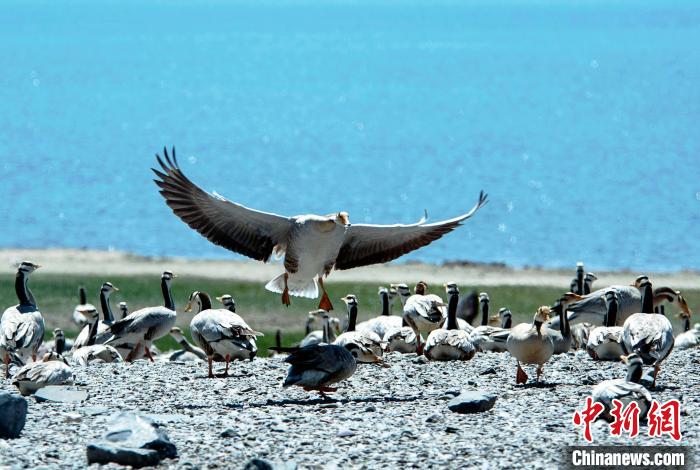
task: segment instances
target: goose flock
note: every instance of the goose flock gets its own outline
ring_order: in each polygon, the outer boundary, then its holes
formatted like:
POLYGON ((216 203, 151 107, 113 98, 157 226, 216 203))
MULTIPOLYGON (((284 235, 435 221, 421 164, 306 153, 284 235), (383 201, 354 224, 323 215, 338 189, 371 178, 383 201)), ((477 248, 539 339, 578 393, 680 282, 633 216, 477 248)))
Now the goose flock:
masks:
MULTIPOLYGON (((477 361, 480 355, 506 351, 514 360, 516 385, 530 381, 524 367, 535 367, 535 382, 543 381, 545 365, 558 355, 578 349, 585 350, 594 361, 622 361, 628 364, 628 377, 600 383, 592 392, 604 405, 614 398, 640 401, 640 406, 649 402, 650 392, 640 383, 644 365, 650 368, 652 391, 656 385, 663 363, 675 348, 686 349, 700 346, 700 325, 690 326, 691 310, 681 292, 668 287, 653 287, 648 276, 639 276, 627 286, 615 285, 592 291, 590 280, 595 277, 584 274, 578 292, 565 292, 550 305, 541 305, 532 316, 532 321, 513 325, 511 309, 501 307, 497 315, 490 315, 491 296, 484 291, 477 296, 478 312, 470 322, 459 316, 460 290, 455 282, 444 283, 445 298, 430 292, 427 282, 418 282, 412 292, 404 282, 377 289, 382 311, 365 321, 359 323, 360 299, 352 293, 341 298, 346 307, 344 320, 321 308, 309 313, 305 326, 307 334, 297 346, 283 346, 279 329, 271 353, 282 355, 290 367, 283 387, 296 385, 324 396, 336 390, 335 385, 350 377, 362 363, 387 366, 387 353, 422 354, 428 361, 477 361), (665 308, 676 305, 683 320, 683 331, 675 336, 665 308), (391 314, 397 303, 401 315, 391 314), (316 323, 322 324, 320 330, 312 330, 316 323)), ((251 327, 237 311, 234 297, 227 293, 217 297, 220 307, 214 306, 208 293, 196 290, 190 295, 184 313, 192 312, 189 327, 194 344, 190 343, 181 329, 174 325, 178 314, 170 285, 177 276, 168 270, 163 272, 160 281, 163 304, 128 312, 123 301, 123 318, 116 320, 111 311, 110 296, 120 289, 105 281, 99 291, 100 310, 88 302, 83 287, 74 313, 75 323, 84 327, 72 344, 59 328, 53 330, 54 340, 43 344, 44 320, 30 287, 29 278, 41 266, 25 260, 17 268, 15 287, 18 304, 5 309, 0 322, 0 350, 5 368, 5 377, 10 377, 22 394, 31 394, 43 386, 73 383, 72 367, 145 359, 151 361, 196 361, 206 363, 207 377, 214 377, 213 362, 224 362, 224 372, 217 377, 227 377, 231 361, 255 359, 258 351, 256 339, 263 335, 251 327), (172 336, 183 349, 167 354, 159 353, 152 343, 167 335, 172 336)), ((575 277, 570 286, 577 287, 575 277)))

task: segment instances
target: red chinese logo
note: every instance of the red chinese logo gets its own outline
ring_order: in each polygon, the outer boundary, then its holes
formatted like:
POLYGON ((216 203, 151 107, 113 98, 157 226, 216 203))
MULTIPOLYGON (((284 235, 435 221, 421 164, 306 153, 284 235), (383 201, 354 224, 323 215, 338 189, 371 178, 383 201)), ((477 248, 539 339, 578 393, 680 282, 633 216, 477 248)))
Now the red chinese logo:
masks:
POLYGON ((584 439, 589 442, 592 442, 592 437, 590 427, 591 423, 595 421, 605 408, 602 404, 593 401, 592 397, 587 397, 585 409, 580 412, 576 411, 573 416, 573 423, 577 426, 584 425, 584 439))
POLYGON ((636 437, 639 432, 639 418, 640 410, 639 405, 635 402, 630 402, 627 406, 623 408, 623 403, 616 399, 612 399, 613 407, 610 413, 613 416, 614 420, 612 424, 610 424, 610 434, 616 436, 621 436, 623 431, 629 434, 630 438, 636 437))
POLYGON ((665 434, 669 435, 673 440, 678 441, 681 439, 680 424, 680 404, 678 400, 672 399, 662 405, 653 400, 648 415, 648 424, 649 428, 648 433, 649 436, 661 436, 665 434))

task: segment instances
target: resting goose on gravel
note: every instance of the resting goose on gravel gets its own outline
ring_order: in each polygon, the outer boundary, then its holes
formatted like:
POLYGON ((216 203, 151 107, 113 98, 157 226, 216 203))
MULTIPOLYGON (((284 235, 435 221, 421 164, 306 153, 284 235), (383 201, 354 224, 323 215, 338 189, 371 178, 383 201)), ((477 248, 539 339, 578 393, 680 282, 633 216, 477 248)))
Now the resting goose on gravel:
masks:
POLYGON ((543 364, 547 362, 553 354, 554 350, 554 344, 551 336, 544 331, 542 327, 549 319, 550 308, 547 306, 542 306, 537 311, 534 317, 533 323, 523 323, 516 325, 511 329, 506 342, 509 353, 516 358, 517 363, 516 384, 523 384, 527 382, 528 377, 519 364, 537 364, 537 381, 539 382, 543 368, 543 364))
POLYGON ((357 324, 356 329, 358 331, 371 331, 378 335, 378 337, 383 338, 387 331, 391 329, 392 330, 400 329, 403 322, 402 316, 391 315, 390 311, 389 290, 385 287, 380 287, 378 293, 382 307, 381 314, 366 321, 357 324))
POLYGON ((191 295, 185 311, 189 312, 196 303, 198 312, 192 319, 190 325, 190 331, 193 339, 206 353, 208 361, 208 377, 213 379, 212 363, 215 353, 226 359, 224 375, 228 375, 229 362, 233 359, 253 359, 257 353, 257 347, 255 341, 255 336, 262 336, 262 333, 256 331, 249 327, 245 321, 237 314, 225 309, 212 309, 210 297, 205 292, 195 291, 191 295))
POLYGON ((600 417, 609 421, 613 421, 613 417, 609 412, 614 408, 613 404, 613 400, 618 400, 622 403, 624 409, 630 402, 636 402, 640 410, 639 419, 644 420, 651 405, 652 398, 648 390, 640 384, 643 373, 641 357, 633 353, 628 356, 621 356, 620 359, 628 366, 626 379, 618 379, 606 380, 595 386, 592 391, 592 397, 594 401, 600 403, 604 406, 604 410, 600 417))
POLYGON ((358 305, 356 297, 351 293, 341 299, 346 303, 348 313, 348 326, 345 332, 336 338, 333 344, 344 347, 349 350, 358 362, 365 363, 369 363, 382 362, 383 348, 384 345, 381 338, 375 333, 371 331, 356 331, 356 324, 358 305))
POLYGON ((476 204, 469 212, 449 220, 428 224, 422 219, 415 224, 401 225, 350 224, 348 213, 343 211, 325 216, 308 214, 289 217, 255 210, 227 200, 216 193, 209 194, 189 180, 180 169, 173 149, 172 160, 164 148, 164 159, 156 155, 160 169, 152 169, 158 177, 156 183, 167 204, 178 217, 213 243, 256 260, 267 262, 273 253, 278 257, 284 256, 284 272, 266 284, 265 289, 282 294, 283 305, 290 305, 290 295, 312 298, 318 298, 319 286, 323 294, 318 308, 329 311, 333 308, 324 286, 323 277, 328 276, 333 269, 342 270, 368 265, 387 262, 427 245, 453 230, 475 214, 487 201, 482 190, 476 204))
POLYGON ((458 328, 457 321, 457 308, 459 300, 459 292, 455 283, 450 283, 445 286, 448 294, 448 309, 446 327, 437 329, 430 332, 425 343, 424 354, 429 360, 446 361, 461 360, 466 361, 471 359, 475 355, 476 349, 470 340, 470 334, 467 332, 458 328))
MULTIPOLYGON (((110 301, 110 297, 113 292, 117 292, 120 290, 108 282, 104 282, 100 289, 100 306, 103 316, 103 321, 97 321, 97 331, 92 344, 104 344, 111 335, 110 327, 115 321, 111 308, 110 301)), ((86 320, 86 325, 81 331, 74 343, 73 350, 76 350, 87 345, 89 339, 91 327, 90 321, 90 317, 80 312, 90 311, 96 308, 91 305, 83 307, 76 307, 76 311, 84 316, 86 320)))
POLYGON ((680 316, 683 320, 683 332, 675 337, 674 346, 677 349, 690 349, 700 345, 700 324, 696 324, 693 329, 690 329, 690 315, 681 312, 680 316))
POLYGON ((586 349, 589 355, 595 360, 617 361, 624 352, 622 344, 623 327, 614 326, 617 322, 617 309, 618 303, 614 300, 615 290, 611 289, 605 293, 607 310, 605 320, 607 324, 612 326, 603 326, 595 327, 590 331, 586 345, 586 349))
MULTIPOLYGON (((408 325, 412 328, 418 339, 421 339, 421 333, 428 333, 441 327, 444 323, 446 319, 445 304, 439 296, 432 294, 427 294, 427 284, 421 281, 415 286, 415 294, 406 299, 403 310, 403 317, 408 325)), ((417 353, 423 354, 423 345, 419 343, 417 353)))
POLYGON ((581 323, 574 325, 570 325, 573 343, 572 344, 573 349, 585 349, 589 338, 590 333, 594 326, 588 323, 581 323))
POLYGON ((37 352, 37 356, 41 357, 50 352, 55 352, 60 355, 62 355, 73 347, 73 341, 66 338, 63 330, 59 328, 55 328, 53 331, 53 339, 50 341, 42 343, 37 352))
POLYGON ((77 309, 82 309, 95 307, 87 302, 86 288, 80 285, 79 290, 79 304, 75 306, 72 315, 73 322, 78 325, 81 329, 87 324, 85 316, 80 313, 77 309))
POLYGON ((121 314, 121 319, 125 318, 129 314, 127 302, 122 301, 120 302, 119 303, 119 307, 121 314))
POLYGON ((96 344, 96 338, 99 322, 99 313, 95 307, 88 307, 77 310, 88 320, 87 328, 89 329, 88 335, 88 339, 85 345, 78 348, 74 348, 71 353, 71 359, 73 363, 83 366, 95 363, 102 363, 123 362, 119 353, 114 347, 104 344, 96 344))
MULTIPOLYGON (((626 353, 637 353, 645 364, 654 366, 653 377, 653 386, 655 387, 656 379, 661 368, 661 362, 670 354, 674 345, 673 328, 670 322, 664 315, 643 312, 630 315, 624 322, 622 341, 623 347, 626 353)), ((619 294, 613 290, 613 295, 606 297, 606 302, 613 303, 619 303, 619 294)))
POLYGON ((559 320, 559 325, 560 329, 556 330, 547 328, 547 333, 552 337, 554 344, 554 354, 562 354, 567 352, 572 349, 573 339, 571 329, 566 312, 570 304, 574 302, 577 296, 572 293, 567 293, 560 298, 551 309, 552 312, 556 313, 559 320))
POLYGON ((125 360, 130 362, 137 356, 142 346, 147 357, 154 362, 150 349, 154 341, 168 334, 176 320, 175 306, 170 287, 172 279, 176 277, 171 271, 164 271, 161 277, 161 288, 164 300, 164 306, 149 307, 138 310, 119 320, 110 326, 111 337, 104 343, 125 344, 135 344, 125 360))
POLYGON ((201 349, 193 345, 188 341, 179 327, 172 327, 169 334, 181 345, 182 349, 171 353, 167 357, 167 361, 173 361, 196 362, 207 359, 206 353, 201 349))
POLYGON ((34 297, 28 286, 29 275, 41 266, 31 262, 25 261, 19 264, 15 280, 15 292, 19 301, 18 305, 7 308, 0 319, 0 350, 3 354, 4 363, 6 367, 6 378, 9 374, 10 354, 17 354, 24 360, 26 356, 31 355, 33 360, 36 360, 36 353, 43 340, 45 327, 43 318, 38 308, 34 297))
POLYGON ((34 362, 23 367, 14 375, 12 382, 19 390, 22 396, 26 396, 34 393, 38 390, 48 385, 72 385, 74 381, 72 370, 61 356, 54 352, 45 354, 41 362, 34 362))
POLYGON ((506 308, 500 308, 499 315, 501 322, 501 327, 489 325, 488 307, 489 303, 489 297, 487 293, 481 293, 479 296, 479 303, 482 316, 481 325, 474 328, 469 337, 471 341, 478 351, 499 352, 503 352, 507 351, 506 341, 509 334, 512 321, 512 313, 506 308))
POLYGON ((321 309, 310 311, 306 324, 306 328, 308 332, 304 338, 299 342, 299 347, 303 347, 321 343, 324 342, 324 335, 323 322, 328 321, 329 327, 327 334, 329 344, 332 343, 340 332, 340 320, 336 317, 329 316, 328 312, 321 309), (308 331, 311 330, 311 326, 319 317, 322 321, 322 329, 318 330, 308 331))

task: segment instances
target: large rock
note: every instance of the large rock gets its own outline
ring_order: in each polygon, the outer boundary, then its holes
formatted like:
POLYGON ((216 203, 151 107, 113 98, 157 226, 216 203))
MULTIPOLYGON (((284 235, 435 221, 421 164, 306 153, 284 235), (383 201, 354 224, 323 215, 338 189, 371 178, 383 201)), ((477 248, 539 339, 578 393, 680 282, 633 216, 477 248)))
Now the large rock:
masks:
POLYGON ((24 427, 26 420, 27 411, 28 407, 27 402, 23 397, 4 391, 0 391, 0 438, 6 439, 19 437, 20 433, 24 427))
POLYGON ((103 464, 111 462, 136 467, 151 466, 166 458, 177 458, 177 451, 175 445, 171 442, 165 432, 160 428, 149 418, 125 411, 114 416, 109 424, 101 442, 89 445, 87 449, 88 464, 99 463, 103 464))
POLYGON ((493 407, 497 399, 496 395, 488 393, 473 391, 465 391, 451 400, 448 404, 448 409, 454 412, 463 414, 468 413, 475 413, 487 411, 493 407))
POLYGON ((76 388, 72 386, 58 385, 49 385, 38 390, 34 395, 37 402, 49 401, 53 402, 70 403, 82 402, 87 399, 88 395, 87 391, 76 388))

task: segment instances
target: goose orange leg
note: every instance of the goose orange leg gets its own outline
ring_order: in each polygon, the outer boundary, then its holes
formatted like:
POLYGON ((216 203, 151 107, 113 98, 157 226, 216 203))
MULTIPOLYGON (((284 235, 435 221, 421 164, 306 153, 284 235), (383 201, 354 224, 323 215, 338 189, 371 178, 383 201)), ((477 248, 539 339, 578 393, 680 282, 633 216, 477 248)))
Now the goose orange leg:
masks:
POLYGON ((322 290, 322 296, 318 308, 327 311, 333 310, 333 306, 327 293, 324 285, 322 277, 319 277, 318 281, 320 286, 322 290))
POLYGON ((9 367, 10 361, 9 354, 5 353, 4 356, 4 362, 6 371, 5 378, 9 378, 9 367))
POLYGON ((516 384, 524 384, 527 382, 528 378, 527 374, 525 372, 521 367, 518 360, 516 374, 516 384))
POLYGON ((126 362, 132 362, 137 353, 140 348, 140 343, 137 343, 127 356, 125 359, 126 362))
POLYGON ((282 300, 282 304, 287 306, 287 307, 291 304, 288 286, 287 284, 288 280, 288 273, 284 273, 284 288, 281 299, 282 300))
POLYGON ((230 354, 227 354, 225 360, 226 358, 226 363, 225 367, 224 376, 228 376, 229 365, 230 361, 230 354))
POLYGON ((146 355, 149 359, 151 362, 155 362, 152 356, 148 347, 145 347, 145 351, 146 355))
POLYGON ((212 362, 213 358, 212 356, 208 356, 208 377, 210 378, 214 378, 212 367, 212 362))

